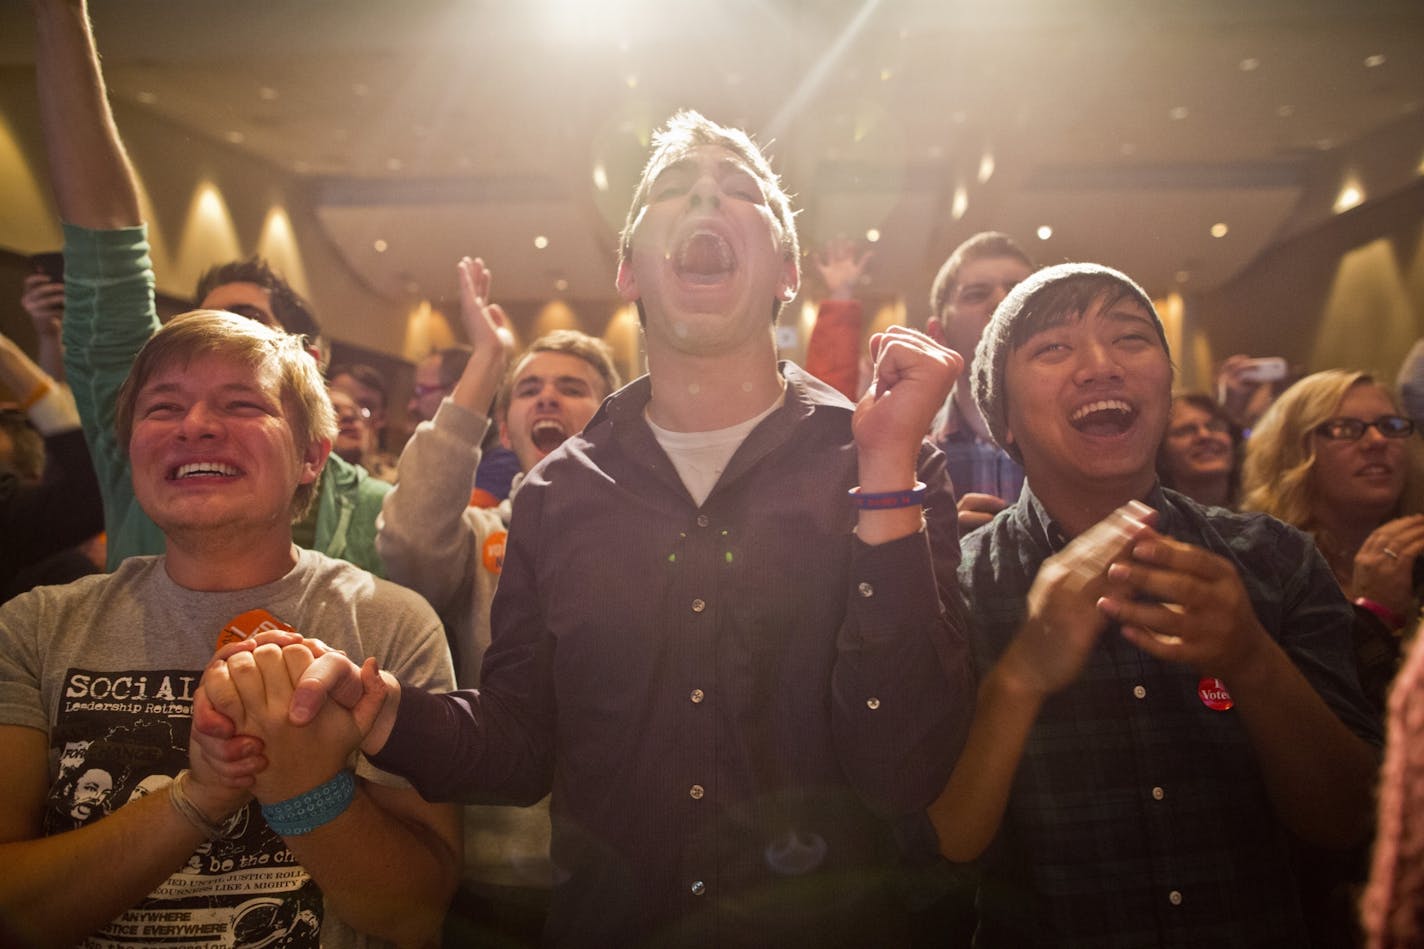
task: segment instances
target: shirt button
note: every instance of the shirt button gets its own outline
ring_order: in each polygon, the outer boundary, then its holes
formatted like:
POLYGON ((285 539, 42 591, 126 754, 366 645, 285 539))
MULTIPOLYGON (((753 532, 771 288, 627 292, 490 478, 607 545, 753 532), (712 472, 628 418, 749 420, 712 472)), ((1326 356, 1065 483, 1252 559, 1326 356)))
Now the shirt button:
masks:
POLYGON ((872 710, 877 710, 880 706, 880 700, 875 697, 870 697, 866 703, 867 707, 872 710))
POLYGON ((696 880, 690 886, 690 891, 695 896, 700 896, 704 895, 706 888, 705 883, 700 880, 696 880))
POLYGON ((705 791, 702 785, 694 784, 689 790, 690 797, 695 800, 700 800, 704 797, 705 791))
POLYGON ((705 694, 703 690, 699 689, 695 689, 691 691, 689 698, 691 702, 695 704, 699 704, 705 699, 705 694))
POLYGON ((1168 895, 1169 902, 1174 906, 1180 906, 1183 900, 1183 897, 1180 891, 1173 890, 1168 895))
POLYGON ((1132 691, 1135 698, 1142 699, 1146 697, 1146 689, 1141 685, 1135 685, 1132 691))
POLYGON ((857 588, 861 597, 866 598, 872 597, 874 594, 873 586, 868 582, 860 582, 857 588))
POLYGON ((1163 788, 1158 786, 1152 788, 1151 793, 1154 800, 1161 801, 1165 798, 1165 792, 1163 788))
POLYGON ((700 613, 704 611, 706 607, 706 604, 704 600, 700 598, 695 598, 691 604, 691 608, 694 613, 700 613))
POLYGON ((696 523, 698 527, 705 528, 709 526, 710 520, 708 516, 704 514, 699 514, 696 518, 696 523))

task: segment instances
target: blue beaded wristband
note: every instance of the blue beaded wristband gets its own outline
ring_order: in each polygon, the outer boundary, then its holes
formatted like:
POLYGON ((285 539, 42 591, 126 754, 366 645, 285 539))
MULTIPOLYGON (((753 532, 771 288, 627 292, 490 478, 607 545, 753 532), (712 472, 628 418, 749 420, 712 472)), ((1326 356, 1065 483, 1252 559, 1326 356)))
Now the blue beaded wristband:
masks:
POLYGON ((917 481, 914 488, 896 491, 873 493, 862 492, 859 486, 849 489, 848 493, 854 507, 860 510, 886 510, 917 506, 922 503, 927 490, 926 484, 917 481))
POLYGON ((285 800, 261 806, 262 815, 273 831, 284 837, 306 834, 340 816, 349 806, 354 796, 354 780, 351 771, 343 770, 326 782, 308 791, 285 800))

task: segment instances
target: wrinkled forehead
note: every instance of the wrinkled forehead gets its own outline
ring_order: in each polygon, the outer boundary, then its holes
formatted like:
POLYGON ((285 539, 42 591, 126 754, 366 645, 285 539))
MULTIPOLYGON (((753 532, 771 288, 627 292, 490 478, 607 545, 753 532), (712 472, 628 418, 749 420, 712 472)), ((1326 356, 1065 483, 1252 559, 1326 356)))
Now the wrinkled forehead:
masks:
POLYGON ((1021 313, 1014 323, 1010 335, 1010 346, 1015 351, 1040 333, 1065 326, 1078 324, 1091 315, 1116 322, 1141 321, 1157 333, 1150 304, 1142 300, 1137 292, 1126 285, 1115 282, 1106 285, 1096 280, 1073 284, 1068 281, 1041 289, 1025 302, 1021 313))
POLYGON ((232 312, 276 329, 283 329, 272 308, 271 290, 251 282, 239 281, 215 286, 199 303, 202 308, 232 312))
POLYGON ((517 389, 524 380, 535 379, 546 380, 572 377, 585 381, 600 398, 607 395, 605 383, 600 373, 591 363, 579 356, 566 352, 542 350, 527 354, 519 363, 511 379, 511 389, 517 389))
POLYGON ((280 388, 279 368, 275 355, 247 349, 242 350, 219 346, 193 351, 175 351, 162 354, 153 360, 139 389, 139 396, 158 389, 172 390, 179 388, 197 389, 219 384, 228 388, 245 388, 277 394, 280 388))
POLYGON ((766 190, 773 187, 772 182, 753 157, 729 145, 709 143, 699 143, 687 145, 669 146, 658 151, 651 157, 636 191, 633 206, 635 210, 646 204, 653 186, 664 174, 674 174, 684 170, 694 171, 704 166, 710 166, 727 172, 738 171, 748 174, 766 190))

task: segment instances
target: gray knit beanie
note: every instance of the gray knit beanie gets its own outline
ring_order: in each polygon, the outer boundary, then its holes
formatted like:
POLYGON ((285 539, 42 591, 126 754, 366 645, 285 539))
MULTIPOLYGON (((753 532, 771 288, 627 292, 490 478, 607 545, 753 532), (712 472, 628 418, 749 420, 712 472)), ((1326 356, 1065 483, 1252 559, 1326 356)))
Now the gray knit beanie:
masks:
POLYGON ((1150 298, 1137 283, 1123 273, 1105 266, 1091 263, 1065 263, 1041 269, 1018 284, 998 305, 977 346, 972 369, 972 394, 996 444, 1017 461, 1023 462, 1017 446, 1009 443, 1006 437, 1008 430, 1004 374, 1015 326, 1021 318, 1035 315, 1035 304, 1041 302, 1042 292, 1065 281, 1096 278, 1095 282, 1107 278, 1120 284, 1136 298, 1152 317, 1164 349, 1170 353, 1161 321, 1150 298))

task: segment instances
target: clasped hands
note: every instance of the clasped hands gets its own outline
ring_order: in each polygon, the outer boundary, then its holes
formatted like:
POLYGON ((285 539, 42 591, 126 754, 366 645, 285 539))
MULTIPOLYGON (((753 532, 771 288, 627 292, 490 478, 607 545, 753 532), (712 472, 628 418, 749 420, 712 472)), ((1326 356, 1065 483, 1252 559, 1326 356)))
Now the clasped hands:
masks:
POLYGON ((370 738, 388 696, 390 683, 379 674, 374 658, 359 667, 343 653, 294 633, 269 631, 221 648, 206 668, 194 701, 190 764, 195 779, 205 785, 248 791, 263 804, 284 800, 317 787, 347 765, 354 752, 370 738))
POLYGON ((1081 672, 1100 635, 1114 619, 1127 640, 1158 659, 1185 664, 1201 674, 1227 679, 1249 672, 1270 638, 1257 619, 1236 568, 1227 560, 1204 549, 1166 537, 1153 529, 1157 512, 1134 500, 1080 535, 1042 565, 1028 595, 1028 618, 1005 652, 1006 670, 1043 697, 1070 685, 1081 672))

